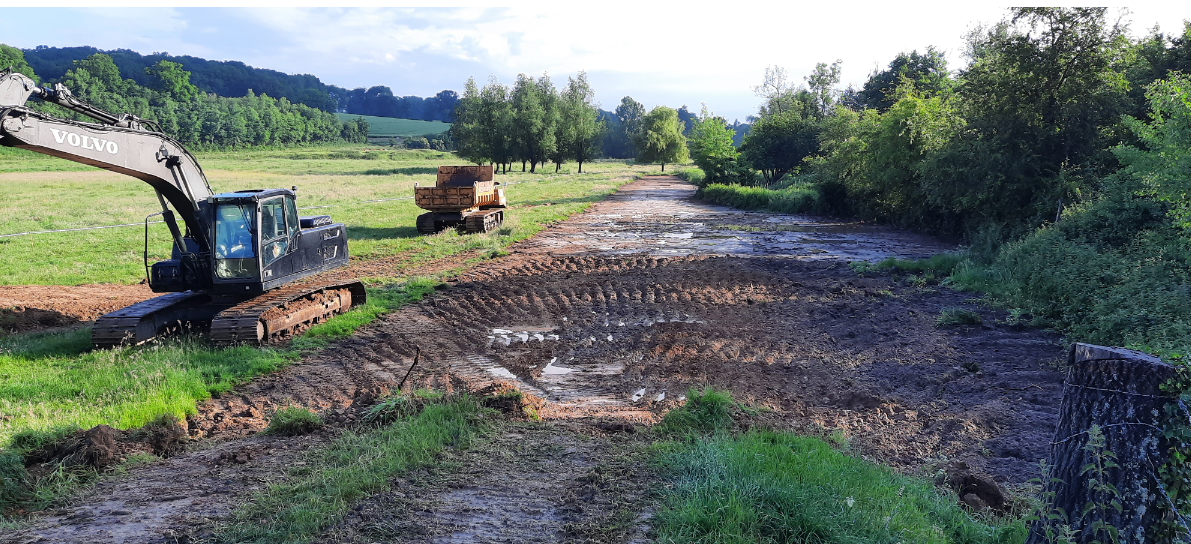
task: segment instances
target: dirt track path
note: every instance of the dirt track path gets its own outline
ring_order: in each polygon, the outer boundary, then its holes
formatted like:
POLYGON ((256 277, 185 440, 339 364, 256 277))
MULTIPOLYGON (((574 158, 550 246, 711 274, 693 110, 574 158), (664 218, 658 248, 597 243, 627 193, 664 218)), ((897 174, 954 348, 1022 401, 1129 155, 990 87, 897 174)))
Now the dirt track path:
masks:
MULTIPOLYGON (((686 388, 710 385, 731 390, 738 399, 768 408, 766 424, 809 432, 839 429, 865 454, 909 470, 942 458, 963 460, 1003 482, 1020 483, 1030 479, 1053 429, 1062 381, 1053 364, 1063 355, 1056 336, 997 325, 998 314, 973 304, 964 294, 855 276, 845 261, 928 255, 948 248, 932 239, 866 225, 818 221, 806 217, 740 212, 690 201, 694 188, 673 178, 648 178, 628 185, 582 214, 512 247, 512 255, 474 268, 439 295, 386 316, 333 349, 204 404, 190 427, 225 441, 207 450, 187 453, 98 486, 89 497, 4 540, 20 542, 166 542, 183 535, 199 535, 325 435, 295 439, 239 438, 261 429, 275 407, 293 402, 323 411, 336 423, 350 423, 354 410, 393 389, 420 347, 422 362, 412 378, 416 386, 475 389, 501 381, 546 400, 544 424, 471 453, 470 464, 494 467, 509 448, 548 452, 538 465, 475 475, 471 491, 460 491, 460 480, 447 478, 418 491, 429 513, 396 517, 384 506, 402 498, 390 492, 364 501, 347 528, 376 527, 371 533, 334 528, 323 537, 329 542, 585 540, 565 528, 599 525, 606 511, 576 512, 567 502, 590 469, 615 457, 606 421, 650 422, 681 400, 686 388), (982 314, 984 326, 939 330, 933 320, 945 307, 966 307, 982 314), (568 457, 566 450, 587 444, 583 459, 568 457), (520 537, 497 531, 493 527, 518 527, 520 537)), ((621 497, 615 487, 586 494, 596 504, 621 497)), ((632 523, 617 539, 641 534, 632 523)))

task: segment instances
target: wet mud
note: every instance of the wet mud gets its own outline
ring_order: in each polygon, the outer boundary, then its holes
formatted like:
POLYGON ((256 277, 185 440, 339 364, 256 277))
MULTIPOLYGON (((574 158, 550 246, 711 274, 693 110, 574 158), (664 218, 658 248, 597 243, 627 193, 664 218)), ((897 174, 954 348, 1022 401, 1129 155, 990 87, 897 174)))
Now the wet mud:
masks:
MULTIPOLYGON (((693 200, 693 187, 673 178, 648 178, 625 186, 609 199, 512 247, 509 256, 486 261, 449 280, 449 288, 377 320, 352 337, 291 366, 204 403, 187 423, 187 432, 210 446, 134 470, 18 533, 0 538, 4 542, 153 542, 201 534, 314 445, 326 442, 325 434, 286 439, 257 436, 277 407, 298 404, 324 413, 331 433, 358 420, 360 410, 393 390, 409 372, 407 387, 471 391, 512 385, 543 401, 534 408, 546 422, 484 438, 492 444, 449 454, 456 464, 444 463, 441 473, 395 482, 391 491, 361 501, 344 522, 322 535, 325 542, 580 541, 614 528, 607 541, 633 539, 648 523, 602 507, 565 510, 581 494, 612 502, 616 493, 583 491, 585 475, 622 455, 614 438, 655 420, 683 400, 688 388, 718 387, 763 410, 765 425, 819 434, 842 432, 856 452, 913 473, 958 459, 970 473, 1007 485, 1032 479, 1053 432, 1061 395, 1063 347, 1055 334, 1003 325, 1004 315, 974 302, 971 295, 936 287, 916 287, 884 277, 860 277, 847 266, 847 261, 924 256, 951 248, 938 240, 872 226, 710 207, 693 200), (982 315, 982 325, 940 329, 934 322, 943 308, 965 307, 982 315)), ((608 485, 636 497, 627 477, 615 477, 608 485)))

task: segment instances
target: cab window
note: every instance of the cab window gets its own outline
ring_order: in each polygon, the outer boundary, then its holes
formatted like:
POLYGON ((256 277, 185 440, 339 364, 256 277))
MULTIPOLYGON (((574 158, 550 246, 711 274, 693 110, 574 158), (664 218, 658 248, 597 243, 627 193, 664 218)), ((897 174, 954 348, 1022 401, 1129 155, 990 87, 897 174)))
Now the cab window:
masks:
POLYGON ((262 264, 266 266, 286 254, 289 245, 288 232, 285 216, 285 205, 283 196, 261 201, 261 230, 262 252, 262 264))

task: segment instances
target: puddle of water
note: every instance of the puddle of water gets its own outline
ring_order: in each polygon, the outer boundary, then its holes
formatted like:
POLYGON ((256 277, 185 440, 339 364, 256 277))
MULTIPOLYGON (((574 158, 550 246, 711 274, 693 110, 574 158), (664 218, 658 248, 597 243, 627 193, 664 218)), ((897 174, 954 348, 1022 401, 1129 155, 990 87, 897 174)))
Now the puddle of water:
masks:
POLYGON ((498 377, 514 380, 520 381, 518 377, 505 368, 503 367, 493 367, 485 369, 486 371, 498 377))
POLYGON ((578 369, 561 367, 554 364, 558 358, 552 358, 550 362, 543 368, 542 373, 545 375, 555 375, 568 374, 577 370, 578 369))
POLYGON ((635 392, 631 397, 633 402, 637 402, 644 397, 646 391, 645 387, 635 392))
POLYGON ((670 238, 685 239, 689 239, 693 237, 693 232, 687 232, 685 233, 680 233, 676 234, 668 233, 662 234, 663 237, 670 238))

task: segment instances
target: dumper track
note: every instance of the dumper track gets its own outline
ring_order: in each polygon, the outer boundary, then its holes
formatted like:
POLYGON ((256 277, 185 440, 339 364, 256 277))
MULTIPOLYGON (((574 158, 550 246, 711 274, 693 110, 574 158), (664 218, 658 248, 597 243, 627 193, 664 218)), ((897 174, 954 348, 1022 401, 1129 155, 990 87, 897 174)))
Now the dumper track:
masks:
POLYGON ((251 344, 263 344, 288 338, 297 335, 311 326, 367 301, 363 284, 357 280, 340 284, 293 286, 283 287, 236 305, 221 312, 212 319, 210 329, 210 339, 213 344, 222 345, 246 343, 251 344))
POLYGON ((483 233, 491 231, 500 225, 503 221, 503 210, 499 209, 485 210, 479 211, 465 217, 464 222, 465 229, 469 233, 483 233))

